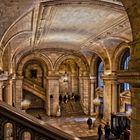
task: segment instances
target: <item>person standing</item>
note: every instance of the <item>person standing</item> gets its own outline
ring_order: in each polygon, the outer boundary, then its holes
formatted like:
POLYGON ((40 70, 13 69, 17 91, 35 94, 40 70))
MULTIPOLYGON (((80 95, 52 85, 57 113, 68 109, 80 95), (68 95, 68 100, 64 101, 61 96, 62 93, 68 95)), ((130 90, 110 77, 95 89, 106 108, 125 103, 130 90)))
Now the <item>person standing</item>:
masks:
POLYGON ((101 140, 103 132, 102 131, 102 127, 101 123, 98 127, 98 133, 97 131, 98 136, 98 140, 101 140))
POLYGON ((108 121, 104 128, 105 136, 105 140, 109 140, 110 132, 111 128, 110 130, 109 122, 108 121))
POLYGON ((124 132, 123 136, 124 134, 124 140, 129 140, 130 138, 130 131, 127 129, 129 128, 125 128, 124 132))
POLYGON ((87 121, 87 122, 89 129, 91 129, 92 123, 92 119, 89 117, 87 121))

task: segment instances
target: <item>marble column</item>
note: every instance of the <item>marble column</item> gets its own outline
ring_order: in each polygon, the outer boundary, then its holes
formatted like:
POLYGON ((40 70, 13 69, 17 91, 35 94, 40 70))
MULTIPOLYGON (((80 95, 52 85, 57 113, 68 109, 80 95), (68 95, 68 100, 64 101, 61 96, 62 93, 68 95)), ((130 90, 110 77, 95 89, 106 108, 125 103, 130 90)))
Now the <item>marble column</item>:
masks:
POLYGON ((83 98, 82 103, 83 109, 85 113, 86 114, 90 114, 90 105, 89 101, 90 91, 90 80, 89 76, 82 76, 83 81, 82 79, 83 85, 83 94, 82 92, 83 96, 82 94, 83 98))
POLYGON ((3 85, 3 81, 0 81, 0 101, 2 101, 2 95, 3 85))
POLYGON ((46 101, 48 101, 47 105, 48 111, 47 109, 47 113, 50 117, 50 115, 56 116, 57 114, 59 103, 59 78, 61 77, 57 76, 51 76, 53 75, 47 77, 48 83, 48 92, 46 96, 48 100, 46 101))
POLYGON ((117 112, 117 102, 118 104, 117 99, 117 86, 116 77, 115 75, 109 74, 110 75, 105 75, 103 76, 104 86, 103 96, 104 98, 104 118, 106 121, 110 121, 111 119, 111 113, 116 112, 117 112))
POLYGON ((79 88, 80 100, 82 104, 83 101, 83 80, 82 76, 79 76, 79 88))
POLYGON ((78 86, 78 76, 77 78, 76 74, 72 74, 71 77, 71 83, 72 93, 77 94, 79 93, 78 86))
POLYGON ((7 96, 8 96, 7 100, 8 98, 7 103, 10 105, 12 105, 13 95, 12 97, 13 92, 13 88, 12 85, 13 87, 12 79, 9 79, 9 82, 7 88, 7 96))
POLYGON ((16 107, 21 109, 21 104, 23 97, 22 93, 23 91, 23 77, 22 76, 18 76, 15 82, 16 90, 16 94, 15 92, 16 98, 15 105, 16 107))
POLYGON ((131 103, 132 107, 131 124, 131 140, 139 140, 140 132, 139 133, 140 127, 140 38, 139 40, 133 41, 131 45, 131 49, 130 54, 131 58, 129 64, 129 71, 130 77, 127 78, 129 78, 129 82, 131 86, 131 103))
POLYGON ((139 139, 139 135, 140 131, 139 133, 140 127, 140 86, 133 85, 131 91, 132 94, 131 99, 132 110, 131 121, 131 132, 132 130, 131 136, 131 140, 137 140, 139 139))
POLYGON ((96 110, 95 109, 95 105, 93 104, 93 100, 96 98, 95 95, 96 97, 95 92, 95 86, 96 80, 96 76, 90 76, 90 94, 89 98, 90 102, 90 108, 89 106, 90 110, 90 114, 91 116, 94 115, 96 110))
MULTIPOLYGON (((8 85, 7 80, 8 82, 8 75, 3 73, 1 74, 0 75, 0 100, 3 100, 3 96, 6 96, 4 95, 3 94, 3 90, 5 82, 6 84, 6 89, 8 85)), ((5 101, 9 100, 7 98, 9 97, 6 97, 7 100, 5 101)), ((8 90, 7 93, 5 94, 8 94, 8 90)))

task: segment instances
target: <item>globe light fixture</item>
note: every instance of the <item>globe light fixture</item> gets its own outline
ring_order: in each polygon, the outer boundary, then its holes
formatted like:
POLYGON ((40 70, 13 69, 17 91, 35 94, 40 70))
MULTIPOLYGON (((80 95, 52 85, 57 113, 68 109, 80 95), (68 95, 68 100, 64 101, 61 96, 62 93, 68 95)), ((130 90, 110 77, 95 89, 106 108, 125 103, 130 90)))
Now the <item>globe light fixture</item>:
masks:
POLYGON ((21 102, 21 106, 22 110, 26 110, 25 111, 29 108, 30 104, 31 104, 29 100, 25 100, 21 102))
POLYGON ((97 96, 93 101, 93 104, 97 106, 101 105, 100 104, 100 100, 97 96))

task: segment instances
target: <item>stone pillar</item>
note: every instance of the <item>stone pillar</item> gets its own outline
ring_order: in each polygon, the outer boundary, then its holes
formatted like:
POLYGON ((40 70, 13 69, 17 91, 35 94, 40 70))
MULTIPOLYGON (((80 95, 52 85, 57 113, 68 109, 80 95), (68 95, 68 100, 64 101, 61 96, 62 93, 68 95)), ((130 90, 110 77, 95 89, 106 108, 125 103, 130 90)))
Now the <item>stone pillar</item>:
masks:
POLYGON ((90 114, 90 105, 89 101, 90 91, 90 80, 88 76, 84 76, 82 77, 83 81, 82 80, 83 84, 83 94, 82 92, 83 96, 83 102, 82 103, 84 112, 86 113, 84 114, 90 114))
POLYGON ((3 81, 0 81, 0 101, 2 101, 2 95, 3 85, 3 81))
POLYGON ((130 77, 128 77, 130 81, 129 82, 131 86, 131 104, 132 108, 131 123, 131 140, 139 140, 140 132, 139 133, 140 127, 140 38, 139 40, 133 41, 131 45, 131 50, 130 54, 131 58, 129 64, 129 73, 131 73, 130 77), (135 76, 134 74, 135 72, 135 76))
POLYGON ((71 77, 71 83, 72 93, 77 94, 79 93, 78 86, 78 79, 76 75, 77 74, 72 74, 71 77))
POLYGON ((12 92, 13 90, 12 94, 12 98, 13 98, 12 102, 15 106, 16 102, 16 75, 14 75, 14 77, 12 79, 12 92))
POLYGON ((137 87, 133 85, 131 91, 132 94, 131 99, 132 110, 131 121, 131 132, 132 130, 131 136, 131 140, 137 140, 139 139, 139 135, 140 131, 139 133, 140 127, 140 102, 139 104, 140 100, 140 86, 137 87))
POLYGON ((48 110, 47 114, 50 116, 51 115, 56 116, 57 114, 59 103, 59 76, 49 76, 47 77, 48 81, 48 87, 47 100, 48 98, 47 102, 48 100, 47 107, 48 105, 48 110), (51 102, 52 100, 52 104, 51 102))
POLYGON ((16 84, 15 82, 16 86, 15 84, 16 88, 16 94, 15 92, 16 98, 15 105, 16 107, 21 109, 21 104, 23 97, 22 98, 23 94, 22 96, 23 88, 23 77, 22 76, 18 76, 16 80, 16 84))
POLYGON ((93 105, 93 100, 96 98, 95 95, 96 97, 95 92, 95 88, 96 76, 90 76, 90 94, 89 98, 90 102, 90 108, 89 106, 90 110, 90 114, 91 116, 95 114, 95 105, 93 105))
POLYGON ((103 76, 104 84, 104 90, 103 92, 104 96, 103 94, 104 100, 104 118, 106 121, 110 121, 111 119, 111 113, 116 112, 117 112, 117 102, 118 104, 117 99, 117 86, 116 77, 114 75, 108 74, 110 75, 105 75, 103 76))
POLYGON ((79 78, 79 88, 80 100, 82 104, 83 101, 83 79, 81 75, 79 78))
POLYGON ((12 97, 13 91, 13 87, 12 89, 13 84, 12 83, 12 79, 9 79, 9 83, 8 84, 6 92, 7 90, 7 96, 8 96, 7 100, 8 98, 7 103, 10 105, 12 105, 13 95, 12 97))

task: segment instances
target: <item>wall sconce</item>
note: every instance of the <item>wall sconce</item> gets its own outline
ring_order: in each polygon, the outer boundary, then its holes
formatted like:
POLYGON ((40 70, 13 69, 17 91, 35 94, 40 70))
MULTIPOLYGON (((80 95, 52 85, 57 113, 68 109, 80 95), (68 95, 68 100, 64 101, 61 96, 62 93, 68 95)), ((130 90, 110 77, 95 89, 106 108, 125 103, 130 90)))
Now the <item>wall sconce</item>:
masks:
POLYGON ((93 101, 93 104, 97 106, 101 105, 100 104, 100 100, 97 96, 93 101))
POLYGON ((21 102, 21 105, 22 109, 26 111, 29 107, 31 103, 30 102, 29 100, 25 100, 21 102))

